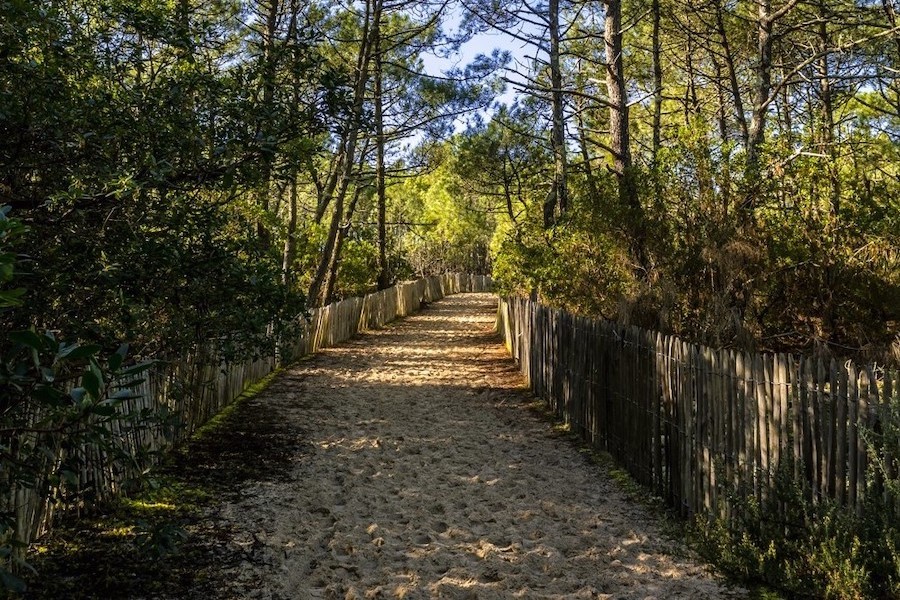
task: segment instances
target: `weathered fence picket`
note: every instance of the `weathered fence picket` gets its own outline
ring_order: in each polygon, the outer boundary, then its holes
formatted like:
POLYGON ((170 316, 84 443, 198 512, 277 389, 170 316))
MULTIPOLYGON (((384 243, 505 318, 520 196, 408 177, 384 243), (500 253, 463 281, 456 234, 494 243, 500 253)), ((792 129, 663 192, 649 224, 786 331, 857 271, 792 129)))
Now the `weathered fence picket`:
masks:
POLYGON ((569 315, 522 298, 502 300, 498 312, 498 328, 531 387, 565 423, 595 447, 612 453, 634 477, 686 515, 703 514, 733 521, 739 517, 727 491, 732 488, 761 502, 775 497, 776 477, 791 476, 812 503, 830 499, 861 512, 867 494, 884 494, 885 479, 868 477, 869 452, 875 452, 886 468, 886 477, 896 479, 900 470, 897 457, 869 446, 867 432, 879 431, 900 380, 900 373, 823 360, 822 356, 808 357, 707 348, 670 336, 569 315))

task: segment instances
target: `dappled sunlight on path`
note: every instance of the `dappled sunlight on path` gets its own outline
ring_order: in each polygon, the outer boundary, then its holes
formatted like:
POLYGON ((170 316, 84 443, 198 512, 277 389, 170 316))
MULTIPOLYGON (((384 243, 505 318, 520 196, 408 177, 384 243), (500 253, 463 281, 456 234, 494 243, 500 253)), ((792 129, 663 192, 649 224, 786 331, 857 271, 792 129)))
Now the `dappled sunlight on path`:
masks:
POLYGON ((742 597, 739 591, 729 591, 674 544, 663 539, 648 510, 628 502, 602 469, 586 460, 577 449, 526 408, 531 399, 521 388, 521 379, 492 330, 497 299, 487 294, 454 295, 392 326, 328 350, 284 374, 258 401, 285 423, 304 433, 283 479, 263 478, 243 489, 238 500, 222 507, 218 517, 233 523, 234 543, 248 547, 247 560, 231 574, 235 595, 264 598, 708 598, 742 597))

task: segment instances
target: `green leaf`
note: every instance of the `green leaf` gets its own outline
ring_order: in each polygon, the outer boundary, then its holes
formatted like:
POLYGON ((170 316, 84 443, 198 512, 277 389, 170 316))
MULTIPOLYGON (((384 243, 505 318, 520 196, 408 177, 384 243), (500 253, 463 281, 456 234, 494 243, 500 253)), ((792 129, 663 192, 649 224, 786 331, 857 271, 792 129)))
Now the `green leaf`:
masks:
POLYGON ((4 569, 0 568, 0 581, 4 589, 16 593, 22 593, 26 591, 27 587, 23 580, 4 569))
POLYGON ((139 374, 146 371, 153 367, 156 363, 156 361, 143 361, 145 362, 138 363, 132 366, 125 369, 118 374, 123 377, 139 374))
POLYGON ((122 364, 127 353, 128 349, 128 345, 123 343, 118 349, 109 359, 108 363, 108 367, 110 371, 114 372, 118 371, 122 364))
POLYGON ((38 352, 41 352, 45 348, 44 339, 33 331, 27 330, 23 331, 19 331, 8 333, 8 338, 14 342, 33 349, 38 352))
POLYGON ((86 370, 82 376, 82 386, 93 399, 100 400, 102 382, 101 378, 92 370, 86 370))
POLYGON ((116 410, 115 406, 108 404, 98 404, 91 408, 91 412, 96 415, 106 417, 111 417, 116 415, 116 410))
POLYGON ((77 387, 72 389, 69 393, 69 395, 75 404, 80 404, 83 400, 87 394, 87 390, 83 387, 77 387))
POLYGON ((56 338, 52 331, 47 330, 43 332, 42 339, 45 349, 50 352, 54 354, 58 353, 60 346, 60 342, 56 338))
POLYGON ((0 307, 17 307, 23 305, 22 297, 26 292, 25 288, 15 288, 17 289, 0 291, 0 307))
POLYGON ((63 400, 66 396, 66 394, 51 385, 39 384, 34 389, 32 393, 32 397, 39 402, 52 406, 61 406, 65 404, 63 400))
POLYGON ((81 346, 74 344, 61 349, 57 355, 57 360, 75 360, 89 358, 95 356, 101 349, 101 347, 97 345, 89 345, 81 346))

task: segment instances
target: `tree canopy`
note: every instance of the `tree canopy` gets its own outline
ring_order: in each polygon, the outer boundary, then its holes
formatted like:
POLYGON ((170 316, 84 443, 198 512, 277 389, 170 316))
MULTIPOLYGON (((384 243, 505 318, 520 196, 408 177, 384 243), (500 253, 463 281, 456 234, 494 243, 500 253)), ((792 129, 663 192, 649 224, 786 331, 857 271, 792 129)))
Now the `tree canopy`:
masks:
POLYGON ((900 9, 893 0, 701 0, 541 0, 537 2, 355 0, 7 0, 0 2, 0 211, 1 430, 17 431, 36 389, 63 385, 58 373, 120 372, 127 361, 169 360, 216 340, 216 362, 270 352, 309 308, 385 287, 414 276, 459 271, 492 274, 501 294, 531 294, 550 304, 731 348, 803 351, 900 363, 900 9), (441 72, 430 66, 434 57, 452 57, 474 38, 508 45, 441 72))

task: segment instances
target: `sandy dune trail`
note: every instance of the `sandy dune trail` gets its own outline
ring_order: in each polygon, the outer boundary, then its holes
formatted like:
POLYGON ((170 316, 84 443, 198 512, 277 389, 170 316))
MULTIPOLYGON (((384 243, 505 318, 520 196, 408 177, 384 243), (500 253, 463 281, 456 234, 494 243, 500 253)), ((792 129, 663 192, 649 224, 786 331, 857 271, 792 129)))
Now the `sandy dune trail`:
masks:
POLYGON ((247 549, 248 559, 230 575, 241 596, 265 598, 743 598, 741 590, 730 590, 661 535, 646 510, 629 502, 599 467, 586 461, 571 443, 551 434, 549 425, 524 408, 529 398, 521 389, 521 378, 492 330, 497 300, 488 294, 462 294, 448 298, 399 323, 324 352, 285 374, 255 401, 276 412, 285 429, 297 431, 287 473, 277 478, 261 477, 218 511, 235 534, 231 542, 247 549))

